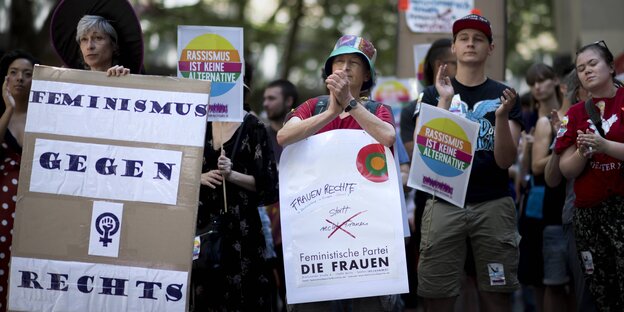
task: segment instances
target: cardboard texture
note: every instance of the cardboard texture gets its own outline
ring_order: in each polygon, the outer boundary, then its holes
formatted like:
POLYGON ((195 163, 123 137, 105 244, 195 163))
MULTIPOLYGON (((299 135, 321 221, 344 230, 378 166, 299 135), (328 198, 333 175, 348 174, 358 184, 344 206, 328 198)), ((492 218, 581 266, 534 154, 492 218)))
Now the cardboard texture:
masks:
MULTIPOLYGON (((192 255, 203 152, 203 148, 177 145, 123 141, 40 133, 26 132, 22 157, 13 237, 12 258, 30 258, 94 264, 102 264, 186 272, 185 288, 190 281, 191 259, 192 255), (32 166, 40 166, 40 159, 33 159, 34 148, 37 138, 68 142, 91 143, 110 145, 113 150, 115 146, 136 147, 182 152, 176 205, 171 205, 30 192, 32 166), (107 201, 124 204, 118 258, 88 255, 93 201, 107 201)), ((205 104, 209 101, 210 82, 180 78, 131 75, 123 77, 106 77, 105 73, 40 66, 36 66, 33 79, 33 86, 40 80, 75 83, 98 86, 132 88, 163 91, 205 94, 205 104)), ((88 294, 80 293, 87 305, 96 302, 106 304, 108 299, 99 288, 96 276, 92 287, 98 290, 88 294)), ((127 312, 141 299, 111 295, 111 300, 127 300, 121 305, 110 304, 113 310, 124 306, 127 312)), ((198 136, 203 142, 206 122, 203 118, 204 131, 200 133, 183 133, 184 129, 158 129, 158 131, 179 131, 181 135, 198 136)), ((153 297, 162 302, 170 302, 164 297, 166 284, 162 288, 154 287, 153 297)), ((69 291, 56 291, 59 297, 73 291, 71 273, 67 282, 69 291)), ((31 290, 20 285, 10 284, 10 292, 31 290)), ((181 302, 184 311, 188 304, 186 290, 182 299, 177 300, 179 306, 181 302)), ((43 288, 50 285, 45 276, 38 276, 43 288)), ((164 305, 155 304, 153 310, 167 310, 164 305)), ((141 115, 137 114, 134 122, 141 127, 141 115)), ((9 308, 23 306, 9 301, 9 308)), ((197 116, 189 115, 190 122, 197 122, 197 116)), ((139 285, 126 283, 126 288, 135 288, 139 285)), ((119 171, 123 170, 123 163, 116 163, 119 171)), ((67 163, 61 163, 61 170, 66 170, 67 163)), ((88 167, 94 165, 90 160, 85 162, 88 167)), ((54 122, 55 116, 49 116, 50 122, 54 122)), ((47 294, 43 297, 55 296, 54 290, 52 295, 47 294)), ((30 103, 29 109, 38 104, 30 103)), ((114 111, 119 114, 127 113, 123 111, 114 111)), ((83 118, 90 118, 87 112, 83 118)), ((96 123, 97 119, 86 121, 96 123)), ((73 301, 70 305, 81 304, 73 301)))

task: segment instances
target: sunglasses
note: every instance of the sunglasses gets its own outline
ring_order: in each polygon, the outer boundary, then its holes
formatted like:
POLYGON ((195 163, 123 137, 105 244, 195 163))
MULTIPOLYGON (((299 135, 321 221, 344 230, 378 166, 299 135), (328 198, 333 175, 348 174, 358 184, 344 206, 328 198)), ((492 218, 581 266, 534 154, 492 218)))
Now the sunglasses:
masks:
MULTIPOLYGON (((579 50, 579 51, 583 51, 588 47, 594 45, 601 47, 602 47, 608 51, 610 52, 610 51, 604 40, 600 40, 586 45, 580 49, 579 50)), ((575 53, 578 55, 579 53, 580 52, 575 53)))

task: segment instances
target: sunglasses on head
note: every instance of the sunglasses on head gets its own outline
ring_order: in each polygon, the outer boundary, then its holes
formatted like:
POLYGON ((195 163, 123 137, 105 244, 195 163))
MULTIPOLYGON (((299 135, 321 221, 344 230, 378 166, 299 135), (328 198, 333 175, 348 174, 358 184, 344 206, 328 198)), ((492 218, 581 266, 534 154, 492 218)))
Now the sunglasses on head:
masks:
MULTIPOLYGON (((579 51, 583 51, 584 50, 588 47, 594 45, 602 47, 608 51, 610 52, 610 51, 604 40, 600 40, 586 45, 580 49, 579 50, 579 51)), ((580 52, 575 53, 578 55, 579 53, 580 52)))

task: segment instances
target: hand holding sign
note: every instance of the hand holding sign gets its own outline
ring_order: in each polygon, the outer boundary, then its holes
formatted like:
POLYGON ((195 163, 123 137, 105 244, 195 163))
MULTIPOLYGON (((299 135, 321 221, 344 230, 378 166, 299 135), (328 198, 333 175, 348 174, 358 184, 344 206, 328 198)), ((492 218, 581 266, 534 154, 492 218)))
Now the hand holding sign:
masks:
POLYGON ((217 166, 222 177, 223 176, 226 180, 231 175, 232 171, 232 167, 233 165, 230 159, 225 156, 225 152, 222 148, 222 152, 218 159, 218 161, 217 166))
POLYGON ((120 65, 115 65, 107 70, 107 72, 106 72, 108 77, 112 77, 110 76, 117 77, 125 76, 129 74, 130 74, 130 69, 120 65))

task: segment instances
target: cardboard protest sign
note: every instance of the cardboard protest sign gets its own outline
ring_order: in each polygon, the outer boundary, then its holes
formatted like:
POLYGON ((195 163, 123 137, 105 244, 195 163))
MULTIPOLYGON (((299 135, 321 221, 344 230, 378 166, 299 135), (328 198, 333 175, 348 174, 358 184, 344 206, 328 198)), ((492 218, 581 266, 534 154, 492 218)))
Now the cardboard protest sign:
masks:
POLYGON ((286 147, 283 152, 280 164, 280 190, 282 241, 284 248, 284 260, 288 303, 297 303, 401 293, 408 292, 408 287, 397 172, 391 152, 362 130, 335 130, 316 135, 286 147))
POLYGON ((210 86, 210 82, 168 77, 141 76, 107 77, 105 73, 40 66, 36 66, 31 89, 19 181, 11 262, 9 301, 9 310, 17 311, 186 311, 188 303, 187 292, 191 262, 210 86))
POLYGON ((476 142, 479 129, 479 124, 445 110, 430 105, 422 104, 415 132, 417 133, 408 183, 409 186, 432 194, 460 207, 464 206, 465 198, 473 162, 476 142))
POLYGON ((208 108, 208 121, 235 121, 242 122, 244 116, 243 111, 243 79, 244 71, 243 38, 243 28, 233 27, 191 26, 178 26, 178 64, 177 69, 178 77, 211 81, 211 102, 208 108))

